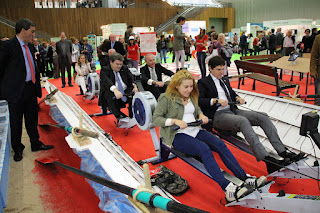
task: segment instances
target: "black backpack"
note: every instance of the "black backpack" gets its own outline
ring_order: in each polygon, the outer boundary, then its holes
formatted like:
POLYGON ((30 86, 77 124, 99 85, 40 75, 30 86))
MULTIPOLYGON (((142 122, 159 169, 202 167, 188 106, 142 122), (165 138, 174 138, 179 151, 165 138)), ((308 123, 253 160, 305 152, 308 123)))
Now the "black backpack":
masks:
POLYGON ((174 195, 179 196, 186 192, 190 187, 189 186, 187 180, 186 180, 171 170, 162 165, 158 168, 160 168, 159 172, 151 177, 151 181, 152 185, 156 185, 170 193, 174 195))

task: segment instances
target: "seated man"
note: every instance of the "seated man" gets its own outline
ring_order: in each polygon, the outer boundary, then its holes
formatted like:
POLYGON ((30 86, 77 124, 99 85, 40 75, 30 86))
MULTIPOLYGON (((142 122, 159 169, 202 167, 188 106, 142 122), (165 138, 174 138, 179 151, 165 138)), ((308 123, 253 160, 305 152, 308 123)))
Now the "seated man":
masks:
MULTIPOLYGON (((245 100, 237 95, 230 85, 228 78, 223 78, 225 60, 218 56, 214 56, 209 62, 210 75, 198 81, 199 93, 199 104, 204 114, 213 120, 213 127, 219 130, 232 131, 236 132, 241 131, 252 148, 254 154, 258 161, 262 160, 266 163, 268 172, 271 173, 279 168, 286 165, 296 158, 298 158, 296 154, 288 151, 280 140, 275 127, 269 118, 266 113, 252 111, 240 110, 235 105, 228 105, 228 102, 233 102, 237 101, 241 104, 245 104, 245 100), (252 126, 260 126, 264 131, 272 145, 279 155, 286 159, 278 160, 270 156, 261 143, 258 136, 253 130, 252 126), (217 103, 221 104, 221 106, 217 107, 217 103)), ((207 130, 212 131, 212 126, 207 126, 207 130)))
POLYGON ((126 66, 123 66, 123 60, 124 60, 123 56, 118 53, 115 53, 110 56, 110 65, 102 67, 100 74, 101 82, 101 88, 102 98, 107 104, 110 110, 114 115, 118 121, 125 116, 120 112, 120 108, 124 108, 128 102, 129 117, 131 118, 133 117, 132 108, 132 97, 123 96, 125 94, 129 94, 137 92, 137 88, 133 83, 133 77, 132 75, 126 66))
POLYGON ((168 70, 160 65, 155 63, 155 57, 154 55, 150 53, 145 56, 146 65, 140 69, 141 75, 142 75, 141 79, 142 83, 143 86, 146 91, 150 91, 155 97, 157 100, 160 95, 160 94, 165 92, 166 88, 166 86, 162 80, 162 73, 170 77, 175 74, 172 71, 168 70))

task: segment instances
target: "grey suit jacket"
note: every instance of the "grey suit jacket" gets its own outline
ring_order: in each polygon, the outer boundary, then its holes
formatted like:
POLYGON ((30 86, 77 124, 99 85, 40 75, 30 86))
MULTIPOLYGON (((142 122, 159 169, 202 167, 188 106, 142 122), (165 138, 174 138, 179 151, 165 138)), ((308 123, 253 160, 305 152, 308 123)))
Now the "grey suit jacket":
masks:
MULTIPOLYGON (((71 41, 67 40, 63 41, 66 43, 66 52, 67 62, 68 60, 70 67, 72 63, 71 57, 72 53, 72 45, 71 41)), ((62 46, 62 42, 61 40, 56 43, 56 51, 58 55, 58 60, 60 65, 62 62, 63 57, 62 52, 63 54, 62 46)))

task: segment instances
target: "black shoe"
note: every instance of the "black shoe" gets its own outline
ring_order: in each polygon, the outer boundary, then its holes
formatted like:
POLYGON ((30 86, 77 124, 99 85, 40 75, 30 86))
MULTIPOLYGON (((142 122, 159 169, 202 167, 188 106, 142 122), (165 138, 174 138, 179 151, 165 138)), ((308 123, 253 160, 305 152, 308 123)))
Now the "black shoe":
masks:
POLYGON ((263 160, 266 164, 268 173, 270 174, 290 164, 291 162, 292 161, 288 158, 284 158, 283 160, 278 160, 270 156, 268 156, 263 160))
POLYGON ((304 153, 301 153, 297 154, 288 150, 285 151, 280 153, 279 156, 283 157, 284 158, 290 158, 291 161, 294 162, 298 161, 304 158, 304 156, 305 158, 304 153))
POLYGON ((71 84, 68 85, 71 87, 73 87, 73 85, 71 84))
POLYGON ((22 151, 19 151, 15 152, 15 153, 13 157, 14 161, 16 161, 17 162, 22 160, 23 156, 22 157, 23 152, 22 151))
POLYGON ((38 141, 36 145, 31 145, 31 149, 33 153, 34 152, 42 150, 48 150, 54 148, 54 146, 50 145, 46 145, 44 144, 40 141, 38 141))
POLYGON ((63 88, 66 86, 63 84, 62 87, 63 88))
POLYGON ((15 153, 13 157, 14 161, 15 161, 17 162, 22 160, 23 156, 23 152, 24 148, 25 148, 23 144, 21 144, 21 146, 17 149, 19 150, 15 150, 14 149, 15 153))

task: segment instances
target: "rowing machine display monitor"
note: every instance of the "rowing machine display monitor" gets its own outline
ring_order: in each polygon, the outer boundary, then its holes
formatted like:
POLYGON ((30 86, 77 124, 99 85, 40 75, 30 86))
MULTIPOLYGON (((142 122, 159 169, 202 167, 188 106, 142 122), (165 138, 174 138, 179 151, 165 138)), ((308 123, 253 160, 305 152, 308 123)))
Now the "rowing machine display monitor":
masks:
POLYGON ((300 135, 305 136, 306 136, 310 135, 320 150, 320 135, 318 131, 319 117, 319 115, 315 112, 308 112, 310 113, 303 114, 302 117, 300 129, 300 135))

